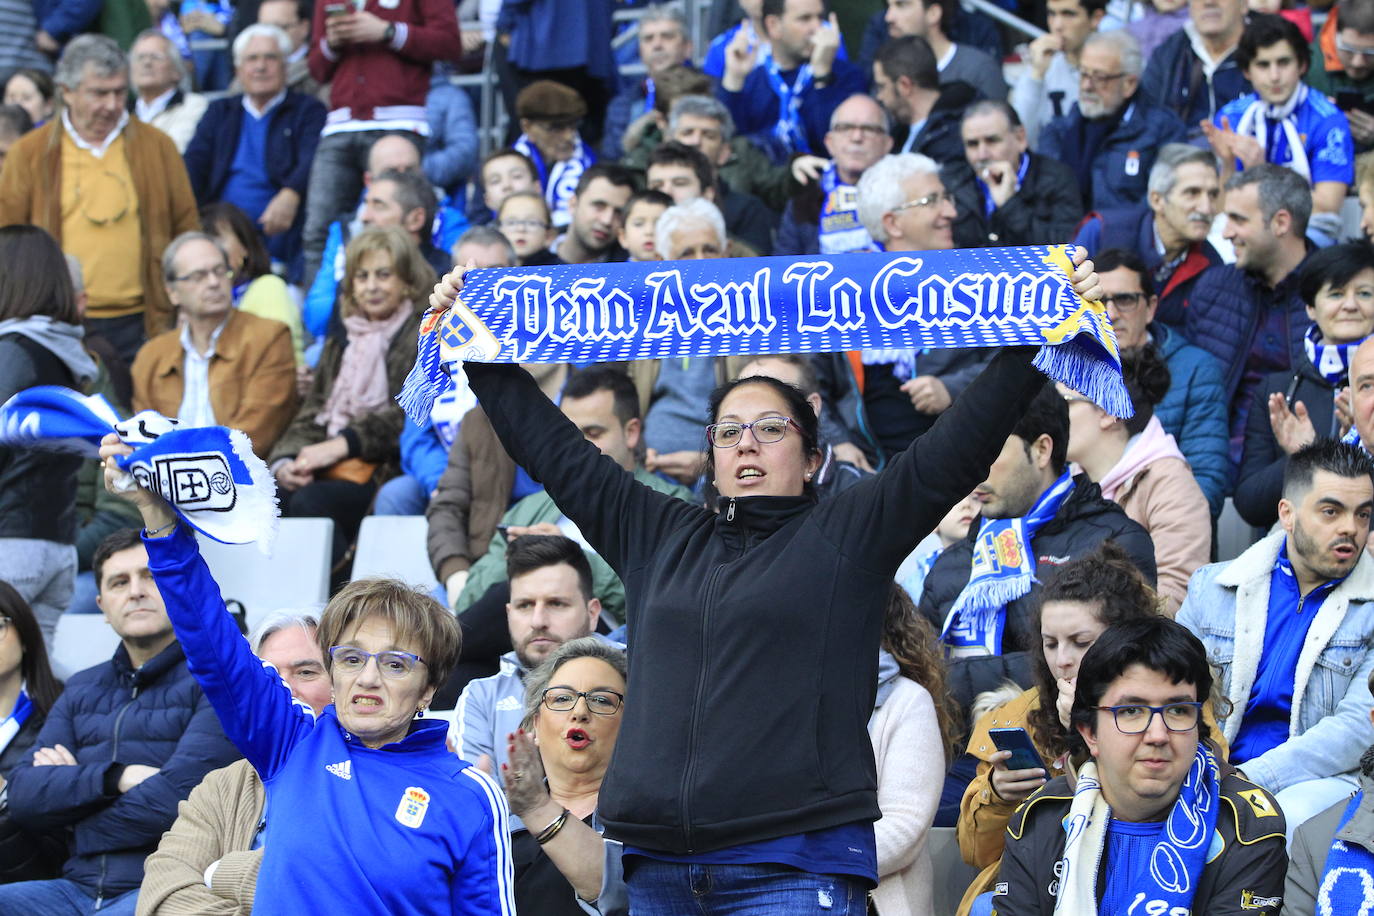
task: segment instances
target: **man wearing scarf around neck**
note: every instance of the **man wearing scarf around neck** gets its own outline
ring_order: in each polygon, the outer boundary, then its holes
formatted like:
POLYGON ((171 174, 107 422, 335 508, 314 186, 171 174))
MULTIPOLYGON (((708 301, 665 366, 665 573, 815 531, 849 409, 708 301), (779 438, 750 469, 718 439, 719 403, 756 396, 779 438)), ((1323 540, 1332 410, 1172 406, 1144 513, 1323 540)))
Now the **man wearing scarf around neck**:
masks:
POLYGON ((1284 891, 1285 913, 1295 916, 1310 916, 1319 912, 1336 914, 1367 912, 1374 904, 1374 790, 1374 745, 1363 753, 1360 762, 1359 789, 1350 799, 1342 799, 1304 824, 1295 832, 1284 891), (1319 911, 1318 900, 1324 901, 1319 911))
POLYGON ((1359 447, 1321 438, 1289 457, 1279 509, 1280 528, 1231 561, 1207 566, 1195 573, 1176 619, 1203 640, 1231 710, 1217 721, 1230 747, 1229 759, 1251 779, 1275 794, 1292 830, 1354 789, 1361 754, 1374 740, 1367 713, 1373 701, 1366 685, 1374 667, 1374 558, 1365 554, 1374 499, 1374 461, 1359 447))
POLYGON ((1079 753, 1087 758, 1076 771, 1048 782, 1018 808, 1008 824, 1006 845, 992 903, 997 916, 1159 913, 1278 915, 1287 860, 1284 842, 1285 817, 1273 797, 1215 755, 1200 710, 1212 684, 1207 653, 1200 641, 1178 624, 1162 616, 1113 625, 1102 634, 1081 660, 1071 716, 1079 753))
POLYGON ((1032 621, 1038 583, 1053 575, 1056 568, 1111 539, 1121 546, 1152 587, 1156 577, 1154 548, 1148 534, 1114 503, 1102 498, 1099 487, 1085 475, 1072 476, 1066 458, 1069 429, 1067 404, 1050 383, 1037 394, 974 495, 981 504, 981 519, 971 526, 968 535, 943 551, 926 578, 919 609, 934 626, 951 658, 949 686, 961 708, 968 709, 977 693, 998 687, 1008 677, 1029 688, 1033 682, 1026 654, 1028 650, 1040 651, 1038 635, 1032 621))
POLYGON ((1309 68, 1309 49, 1296 25, 1280 16, 1254 15, 1246 26, 1236 52, 1237 62, 1256 90, 1233 100, 1216 113, 1213 124, 1203 123, 1204 132, 1223 166, 1223 182, 1235 172, 1266 162, 1288 167, 1309 182, 1313 189, 1313 211, 1307 232, 1317 244, 1330 244, 1340 232, 1339 212, 1354 177, 1354 145, 1347 116, 1321 93, 1310 89, 1302 80, 1309 68))

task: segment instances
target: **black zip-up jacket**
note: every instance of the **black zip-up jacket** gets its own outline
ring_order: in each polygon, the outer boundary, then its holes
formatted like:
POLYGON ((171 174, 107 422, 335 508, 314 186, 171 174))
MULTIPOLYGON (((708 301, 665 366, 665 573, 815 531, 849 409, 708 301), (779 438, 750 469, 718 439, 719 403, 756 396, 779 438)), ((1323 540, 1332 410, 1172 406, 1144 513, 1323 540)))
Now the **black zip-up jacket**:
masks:
POLYGON ((541 483, 625 583, 629 629, 634 635, 624 721, 597 806, 609 835, 633 846, 676 854, 691 854, 879 818, 875 768, 866 726, 874 701, 880 628, 892 579, 901 562, 952 506, 982 480, 1017 420, 1044 380, 1030 364, 1032 348, 1002 352, 930 430, 883 471, 818 504, 809 496, 723 498, 719 515, 647 489, 595 449, 518 366, 465 365, 473 389, 511 457, 541 483))
MULTIPOLYGON (((1279 916, 1288 861, 1285 845, 1285 818, 1271 794, 1243 778, 1225 763, 1218 762, 1222 773, 1219 786, 1220 808, 1214 830, 1223 842, 1201 872, 1190 912, 1214 916, 1279 916)), ((1066 833, 1062 823, 1071 806, 1073 791, 1066 775, 1048 782, 1017 809, 1008 823, 1005 848, 992 904, 997 916, 1052 916, 1060 884, 1057 866, 1065 847, 1066 833)), ((1099 869, 1097 895, 1100 902, 1111 874, 1099 869)))
MULTIPOLYGON (((0 445, 0 537, 48 540, 63 544, 74 544, 76 533, 75 493, 77 472, 82 462, 78 456, 0 445)), ((0 337, 0 404, 17 393, 38 385, 76 386, 71 372, 59 358, 39 343, 17 334, 0 337)))

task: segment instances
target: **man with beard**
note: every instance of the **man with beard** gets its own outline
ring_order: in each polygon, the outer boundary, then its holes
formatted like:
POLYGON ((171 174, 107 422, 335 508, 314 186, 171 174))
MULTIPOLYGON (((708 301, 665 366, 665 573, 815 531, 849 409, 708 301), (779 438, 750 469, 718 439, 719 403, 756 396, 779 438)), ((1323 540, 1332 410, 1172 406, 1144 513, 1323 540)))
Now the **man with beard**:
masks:
POLYGON ((784 210, 774 253, 782 255, 833 254, 873 250, 873 241, 859 219, 857 210, 858 194, 856 186, 863 173, 891 150, 890 120, 881 106, 868 95, 853 95, 834 110, 825 139, 826 150, 831 157, 818 182, 811 182, 801 188, 784 210))
POLYGON ((1095 33, 1085 41, 1079 60, 1079 99, 1066 116, 1052 121, 1042 134, 1038 152, 1067 164, 1077 176, 1085 200, 1096 210, 1139 204, 1146 197, 1148 176, 1160 146, 1185 139, 1186 129, 1178 117, 1137 94, 1143 62, 1137 41, 1124 30, 1095 33))
POLYGON ((450 731, 450 744, 462 759, 480 763, 483 756, 492 762, 492 776, 501 781, 508 750, 507 736, 519 728, 525 711, 523 678, 566 641, 592 635, 601 612, 601 602, 592 594, 593 578, 590 564, 579 543, 565 536, 548 534, 524 534, 510 542, 505 558, 511 599, 505 607, 513 650, 502 657, 499 673, 470 682, 460 695, 450 731))
POLYGON ((1359 447, 1325 438, 1303 448, 1288 459, 1279 511, 1280 528, 1232 561, 1207 566, 1195 573, 1177 619, 1202 639, 1230 707, 1218 703, 1218 723, 1230 747, 1230 760, 1250 780, 1274 793, 1292 829, 1352 792, 1361 755, 1374 740, 1368 712, 1372 702, 1368 682, 1374 663, 1369 647, 1374 634, 1374 559, 1365 554, 1374 495, 1374 461, 1359 447))
POLYGON ((555 239, 550 248, 565 264, 580 264, 624 260, 624 254, 617 243, 623 210, 636 186, 629 172, 617 165, 598 164, 590 167, 582 175, 568 204, 571 220, 566 232, 555 239))
POLYGON ((960 127, 965 157, 944 167, 942 178, 952 195, 961 218, 953 225, 956 247, 1007 246, 1059 243, 1070 235, 1082 218, 1085 208, 1073 173, 1060 162, 1029 152, 1026 131, 1014 108, 1004 101, 980 101, 967 108, 960 127))
POLYGON ((1186 300, 1199 275, 1209 267, 1223 261, 1207 238, 1218 209, 1221 188, 1215 155, 1187 144, 1176 143, 1163 146, 1149 174, 1147 203, 1141 205, 1092 213, 1083 223, 1074 244, 1083 245, 1094 257, 1099 250, 1124 249, 1136 251, 1144 262, 1159 293, 1159 319, 1170 324, 1182 323, 1186 300))

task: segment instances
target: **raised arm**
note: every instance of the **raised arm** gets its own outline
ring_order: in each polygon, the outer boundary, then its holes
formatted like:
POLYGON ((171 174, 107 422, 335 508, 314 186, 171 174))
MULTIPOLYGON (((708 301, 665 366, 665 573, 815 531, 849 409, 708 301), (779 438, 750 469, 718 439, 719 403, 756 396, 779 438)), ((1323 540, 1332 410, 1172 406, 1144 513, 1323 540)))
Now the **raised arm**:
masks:
POLYGON ((255 656, 225 608, 224 600, 199 551, 194 537, 161 497, 141 487, 124 494, 113 484, 120 474, 113 459, 132 450, 111 433, 100 446, 108 490, 124 497, 139 509, 145 528, 143 537, 152 571, 190 670, 216 712, 224 731, 265 780, 269 780, 295 744, 314 727, 314 716, 307 706, 295 700, 278 673, 255 656))

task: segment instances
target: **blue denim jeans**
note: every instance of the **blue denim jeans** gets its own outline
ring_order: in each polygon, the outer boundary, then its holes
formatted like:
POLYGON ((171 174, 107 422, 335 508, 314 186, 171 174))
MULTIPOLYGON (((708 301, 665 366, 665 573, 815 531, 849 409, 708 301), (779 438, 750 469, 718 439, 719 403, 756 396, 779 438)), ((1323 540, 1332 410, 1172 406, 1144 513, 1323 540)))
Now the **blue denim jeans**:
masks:
POLYGON ((30 916, 89 916, 97 913, 101 916, 135 916, 138 888, 117 896, 105 899, 97 907, 97 901, 74 882, 64 879, 22 882, 0 886, 0 913, 30 916))
POLYGON ((58 619, 71 602, 77 566, 77 554, 75 546, 41 539, 17 538, 0 538, 0 579, 9 583, 31 607, 47 644, 51 647, 58 619))
POLYGON ((725 916, 864 916, 867 911, 867 893, 859 880, 844 876, 814 874, 774 864, 688 865, 636 857, 626 877, 631 916, 725 916))
POLYGON ((425 515, 428 506, 430 495, 424 488, 420 481, 409 475, 401 475, 386 482, 379 488, 373 507, 372 515, 403 516, 425 515))

